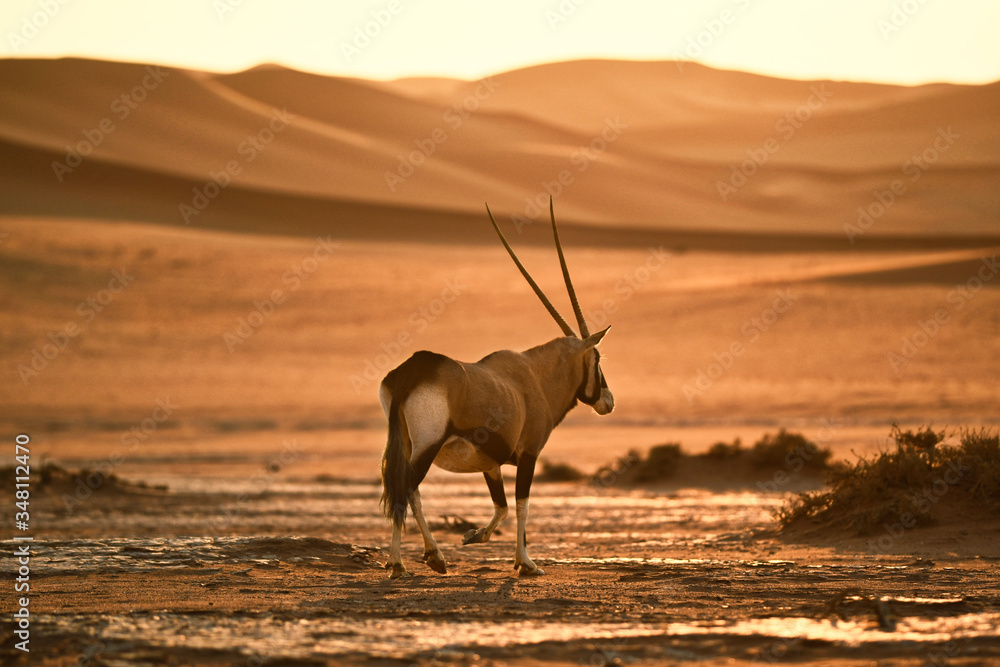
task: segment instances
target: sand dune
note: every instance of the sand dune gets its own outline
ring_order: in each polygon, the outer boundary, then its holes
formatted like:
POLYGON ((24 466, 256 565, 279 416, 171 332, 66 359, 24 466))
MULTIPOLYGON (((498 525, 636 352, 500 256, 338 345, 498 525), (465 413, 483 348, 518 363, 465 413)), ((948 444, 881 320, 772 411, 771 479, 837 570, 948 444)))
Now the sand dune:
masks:
MULTIPOLYGON (((139 65, 69 59, 0 61, 4 184, 0 193, 14 211, 46 213, 104 205, 128 193, 127 183, 140 178, 150 189, 170 192, 164 201, 148 201, 129 217, 185 223, 178 207, 203 203, 196 191, 214 193, 214 179, 228 184, 205 211, 187 218, 196 226, 227 227, 231 209, 254 208, 260 197, 295 198, 300 216, 345 204, 393 208, 404 221, 408 208, 479 215, 484 199, 505 215, 535 216, 551 191, 559 197, 563 219, 594 225, 694 232, 729 231, 846 237, 844 226, 858 223, 858 211, 892 200, 890 207, 867 223, 866 236, 997 236, 1000 133, 995 122, 1000 86, 929 85, 912 88, 857 83, 784 81, 690 64, 587 61, 538 66, 472 82, 432 80, 373 82, 307 74, 273 66, 225 75, 139 65)), ((279 224, 285 233, 301 232, 291 215, 279 224)))

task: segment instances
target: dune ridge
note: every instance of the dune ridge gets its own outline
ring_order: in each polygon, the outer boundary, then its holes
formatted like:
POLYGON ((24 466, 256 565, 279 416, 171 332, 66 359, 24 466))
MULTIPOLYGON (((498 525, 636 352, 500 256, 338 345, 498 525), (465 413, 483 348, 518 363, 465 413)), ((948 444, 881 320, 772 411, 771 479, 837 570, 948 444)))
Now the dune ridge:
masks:
MULTIPOLYGON (((0 191, 9 213, 59 214, 61 210, 111 209, 138 179, 166 194, 128 214, 136 219, 235 229, 248 222, 227 220, 233 208, 251 209, 262 196, 296 200, 295 212, 305 219, 345 205, 358 229, 366 228, 366 211, 390 208, 404 220, 413 210, 477 216, 486 199, 505 217, 538 218, 549 194, 562 195, 561 216, 593 227, 847 237, 844 226, 866 224, 865 238, 909 236, 997 238, 1000 133, 993 119, 1000 102, 1000 83, 982 86, 939 84, 909 87, 854 83, 786 81, 686 63, 585 61, 540 65, 476 81, 409 80, 381 82, 315 75, 269 65, 227 75, 148 65, 65 59, 0 61, 4 115, 0 127, 3 179, 0 191), (206 208, 186 217, 179 208, 203 203, 206 208)), ((296 219, 269 226, 283 233, 299 233, 296 219)))

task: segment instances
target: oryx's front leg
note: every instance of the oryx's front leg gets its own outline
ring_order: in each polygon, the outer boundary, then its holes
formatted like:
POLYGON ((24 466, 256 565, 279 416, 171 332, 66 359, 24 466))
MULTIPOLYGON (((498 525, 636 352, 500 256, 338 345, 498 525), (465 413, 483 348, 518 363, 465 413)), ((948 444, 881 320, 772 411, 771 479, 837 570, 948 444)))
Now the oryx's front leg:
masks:
POLYGON ((516 477, 516 503, 517 535, 514 567, 520 575, 540 575, 545 573, 528 556, 526 545, 526 527, 528 511, 528 499, 536 461, 536 457, 522 456, 518 463, 516 477))
POLYGON ((495 469, 484 472, 484 476, 494 504, 494 518, 484 527, 468 531, 463 538, 463 545, 488 542, 496 528, 508 516, 508 509, 503 482, 502 474, 499 465, 495 469))

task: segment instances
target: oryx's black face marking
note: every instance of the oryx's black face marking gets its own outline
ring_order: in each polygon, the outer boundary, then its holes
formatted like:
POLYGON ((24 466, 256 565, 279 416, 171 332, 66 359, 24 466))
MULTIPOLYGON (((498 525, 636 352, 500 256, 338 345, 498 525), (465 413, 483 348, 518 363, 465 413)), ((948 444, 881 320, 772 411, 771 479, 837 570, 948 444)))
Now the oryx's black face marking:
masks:
POLYGON ((601 399, 603 391, 609 388, 600 366, 600 351, 594 348, 587 352, 584 361, 584 375, 576 398, 586 404, 592 406, 601 399))

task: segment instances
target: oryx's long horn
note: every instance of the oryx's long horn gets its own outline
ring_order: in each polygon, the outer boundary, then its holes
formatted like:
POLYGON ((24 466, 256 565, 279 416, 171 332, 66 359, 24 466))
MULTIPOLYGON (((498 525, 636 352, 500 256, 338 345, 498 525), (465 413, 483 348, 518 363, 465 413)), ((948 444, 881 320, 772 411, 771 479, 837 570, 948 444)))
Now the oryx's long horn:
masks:
POLYGON ((498 226, 489 208, 487 202, 486 207, 490 220, 495 230, 507 251, 522 274, 550 314, 559 325, 565 335, 568 336, 576 337, 576 333, 572 329, 569 324, 565 321, 532 278, 519 260, 498 226))
POLYGON ((555 242, 560 262, 564 279, 579 327, 582 338, 587 338, 590 334, 573 286, 560 243, 554 215, 553 199, 550 195, 550 215, 555 242))

